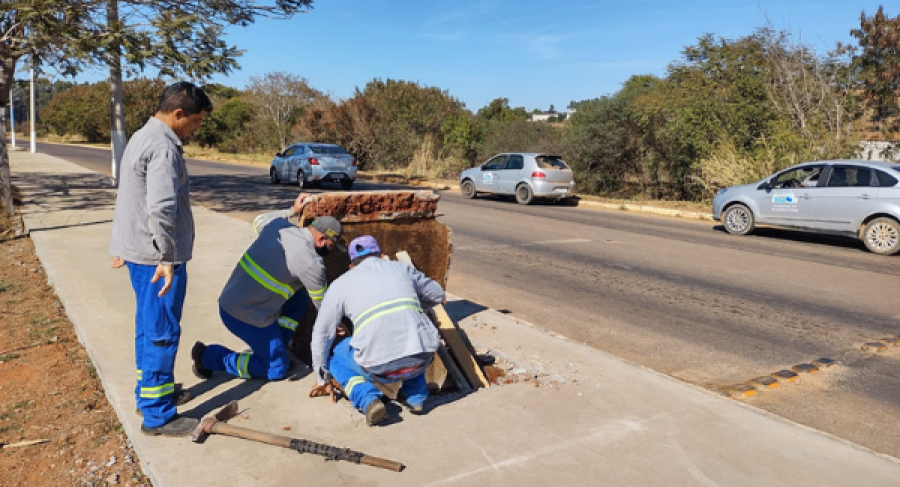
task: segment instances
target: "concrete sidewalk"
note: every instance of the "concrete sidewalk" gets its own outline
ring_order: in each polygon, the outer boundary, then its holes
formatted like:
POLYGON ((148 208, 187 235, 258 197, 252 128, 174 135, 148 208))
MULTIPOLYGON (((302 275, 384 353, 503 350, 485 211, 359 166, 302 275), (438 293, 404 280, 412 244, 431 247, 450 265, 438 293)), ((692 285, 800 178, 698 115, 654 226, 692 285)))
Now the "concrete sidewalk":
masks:
POLYGON ((845 486, 863 484, 871 486, 898 485, 900 462, 621 360, 477 305, 477 296, 451 299, 446 308, 476 344, 515 364, 519 374, 536 373, 543 378, 492 387, 461 398, 429 399, 434 408, 424 417, 391 408, 396 421, 384 427, 367 427, 362 416, 345 403, 305 397, 315 379, 271 383, 222 379, 200 382, 190 372, 189 346, 197 339, 245 348, 219 321, 216 300, 221 288, 252 236, 250 224, 195 206, 197 230, 195 258, 189 265, 189 287, 184 311, 182 349, 176 364, 176 377, 197 396, 181 410, 187 415, 202 416, 237 398, 246 410, 233 424, 335 445, 402 462, 408 467, 402 474, 344 462, 324 462, 322 458, 232 438, 214 436, 201 446, 184 439, 143 436, 134 410, 133 297, 126 269, 110 270, 107 249, 115 194, 105 177, 64 161, 40 154, 11 153, 13 183, 22 190, 22 212, 46 271, 97 368, 107 394, 154 485, 290 486, 297 485, 519 485, 523 486, 600 485, 845 486))

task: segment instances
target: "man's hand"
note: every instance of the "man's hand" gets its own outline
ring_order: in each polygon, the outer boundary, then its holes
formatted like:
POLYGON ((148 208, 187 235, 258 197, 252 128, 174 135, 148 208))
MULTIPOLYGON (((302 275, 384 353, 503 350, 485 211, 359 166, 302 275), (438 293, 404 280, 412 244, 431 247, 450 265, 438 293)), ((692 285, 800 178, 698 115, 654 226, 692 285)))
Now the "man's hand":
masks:
POLYGON ((331 381, 327 383, 322 385, 316 385, 310 390, 309 395, 310 398, 320 397, 322 396, 329 395, 333 403, 337 403, 337 398, 335 393, 335 389, 331 381))
POLYGON ((124 266, 125 266, 125 262, 123 258, 116 256, 113 260, 111 264, 111 268, 116 269, 120 268, 124 266))
POLYGON ((164 280, 164 284, 158 295, 159 297, 163 297, 169 290, 174 279, 174 265, 170 264, 158 264, 155 272, 151 280, 151 283, 156 283, 162 276, 164 280))
POLYGON ((292 208, 295 215, 301 213, 303 210, 309 203, 311 199, 311 194, 303 192, 301 192, 296 199, 294 203, 292 208))

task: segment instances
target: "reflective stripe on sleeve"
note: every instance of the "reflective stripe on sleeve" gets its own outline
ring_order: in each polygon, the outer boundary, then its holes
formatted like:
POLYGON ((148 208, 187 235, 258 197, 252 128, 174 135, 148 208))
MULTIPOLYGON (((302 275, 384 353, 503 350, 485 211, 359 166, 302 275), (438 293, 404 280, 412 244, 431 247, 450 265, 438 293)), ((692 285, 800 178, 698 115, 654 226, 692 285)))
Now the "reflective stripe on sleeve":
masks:
POLYGON ((318 290, 313 291, 308 289, 308 293, 311 299, 315 301, 321 301, 324 297, 325 293, 327 289, 327 284, 326 286, 318 290))

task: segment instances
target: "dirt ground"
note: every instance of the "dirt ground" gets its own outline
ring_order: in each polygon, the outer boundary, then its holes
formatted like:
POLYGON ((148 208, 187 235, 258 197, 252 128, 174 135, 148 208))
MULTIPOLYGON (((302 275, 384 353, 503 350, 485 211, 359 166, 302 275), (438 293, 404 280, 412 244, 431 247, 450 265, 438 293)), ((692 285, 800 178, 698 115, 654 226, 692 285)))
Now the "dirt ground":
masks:
POLYGON ((27 236, 16 238, 6 217, 0 217, 0 447, 0 486, 61 486, 150 485, 113 409, 107 400, 100 381, 84 348, 80 343, 61 303, 48 283, 32 242, 27 236), (45 443, 22 446, 15 445, 34 440, 49 440, 45 443))

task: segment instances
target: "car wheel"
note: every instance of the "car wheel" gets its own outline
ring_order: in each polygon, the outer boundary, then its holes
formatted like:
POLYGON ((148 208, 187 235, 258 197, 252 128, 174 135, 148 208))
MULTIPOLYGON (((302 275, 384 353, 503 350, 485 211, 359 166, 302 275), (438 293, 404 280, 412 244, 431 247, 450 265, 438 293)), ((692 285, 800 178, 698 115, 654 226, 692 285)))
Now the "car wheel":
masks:
POLYGON ((302 188, 307 188, 310 186, 305 174, 302 170, 298 170, 297 175, 297 185, 302 188))
POLYGON ((528 205, 532 203, 534 199, 533 193, 530 187, 526 184, 520 184, 516 189, 516 201, 520 204, 524 205, 528 205))
POLYGON ((351 189, 353 185, 353 181, 351 180, 342 180, 341 183, 341 188, 344 190, 349 190, 351 189))
POLYGON ((273 184, 278 184, 280 181, 279 177, 278 177, 276 169, 272 166, 270 169, 270 182, 273 184))
POLYGON ((460 187, 463 197, 467 199, 471 199, 475 198, 477 192, 474 183, 470 180, 464 180, 460 187))
POLYGON ((745 235, 751 233, 755 227, 755 219, 751 211, 744 204, 735 204, 727 209, 724 214, 722 219, 725 228, 728 233, 738 235, 745 235))
POLYGON ((900 251, 900 226, 897 221, 891 218, 882 217, 874 219, 866 225, 863 235, 863 240, 866 246, 871 252, 881 255, 893 255, 900 251))

